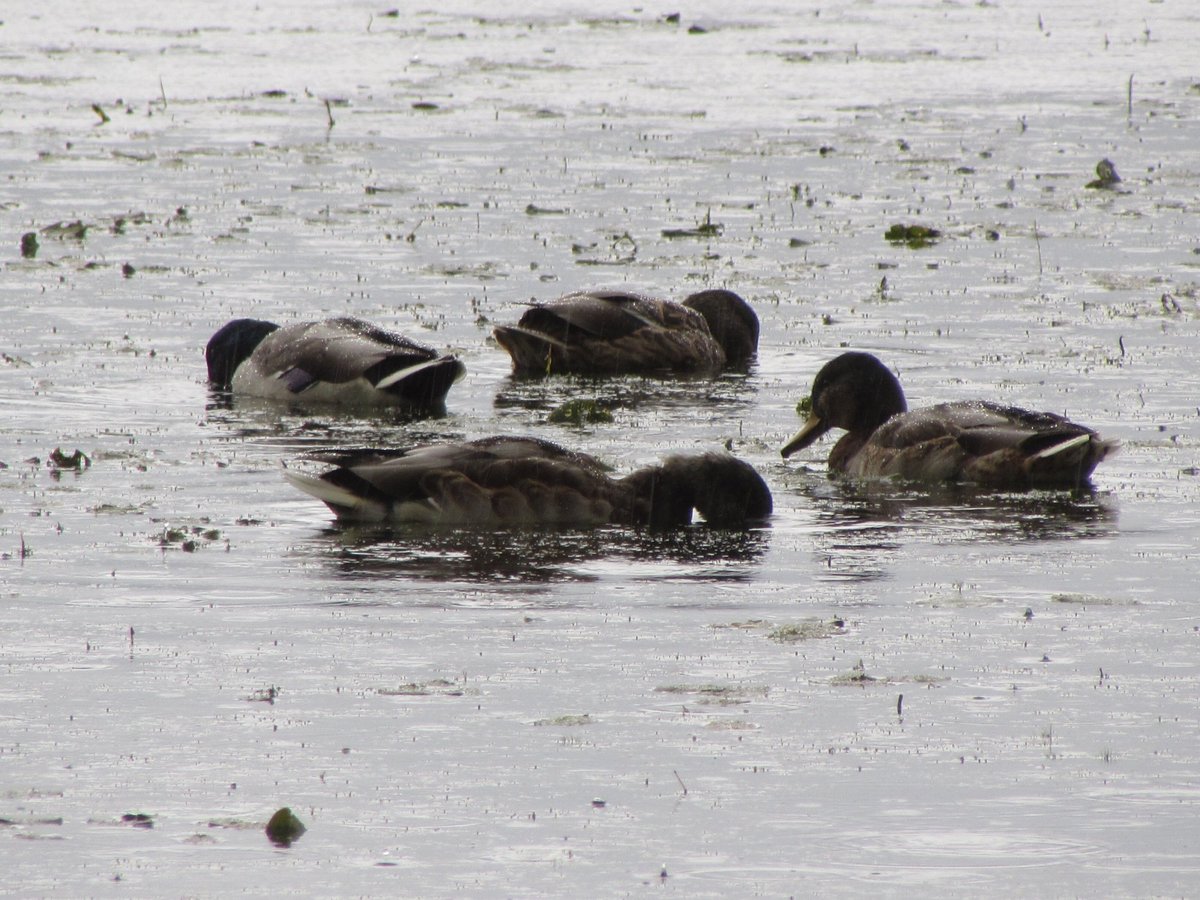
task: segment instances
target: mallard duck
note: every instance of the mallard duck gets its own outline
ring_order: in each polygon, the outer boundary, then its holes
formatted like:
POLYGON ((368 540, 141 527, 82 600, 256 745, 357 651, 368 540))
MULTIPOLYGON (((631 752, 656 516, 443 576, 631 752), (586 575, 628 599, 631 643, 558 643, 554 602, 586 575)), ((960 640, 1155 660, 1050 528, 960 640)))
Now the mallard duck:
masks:
POLYGON ((811 413, 802 428, 780 451, 785 458, 806 447, 834 427, 847 430, 829 453, 829 470, 856 476, 891 476, 928 482, 961 481, 1006 488, 1047 487, 1076 487, 1086 482, 1096 465, 1119 446, 1117 441, 1101 439, 1096 432, 1052 413, 1034 412, 984 401, 947 403, 909 412, 899 381, 875 356, 862 352, 846 352, 828 363, 816 374, 811 395, 811 413))
POLYGON ((525 374, 569 373, 599 375, 660 372, 715 372, 728 365, 743 365, 756 353, 760 322, 748 302, 729 290, 708 290, 690 295, 682 304, 625 291, 601 290, 568 294, 553 301, 530 305, 516 325, 495 327, 495 340, 511 355, 514 372, 525 374))
POLYGON ((608 523, 670 527, 690 524, 695 509, 714 527, 741 527, 766 518, 772 511, 772 496, 762 477, 747 463, 724 452, 671 456, 658 465, 642 468, 622 478, 613 478, 599 460, 538 438, 497 436, 464 442, 444 443, 397 450, 354 450, 307 457, 337 466, 315 477, 287 468, 285 478, 297 488, 324 502, 340 520, 367 522, 408 522, 484 526, 544 524, 593 525, 608 523))
POLYGON ((216 332, 207 344, 206 355, 209 383, 218 390, 279 400, 330 403, 352 406, 395 406, 417 410, 436 410, 442 408, 447 391, 466 371, 462 363, 453 356, 439 356, 434 350, 357 318, 342 317, 280 326, 270 322, 245 318, 232 320, 216 332))

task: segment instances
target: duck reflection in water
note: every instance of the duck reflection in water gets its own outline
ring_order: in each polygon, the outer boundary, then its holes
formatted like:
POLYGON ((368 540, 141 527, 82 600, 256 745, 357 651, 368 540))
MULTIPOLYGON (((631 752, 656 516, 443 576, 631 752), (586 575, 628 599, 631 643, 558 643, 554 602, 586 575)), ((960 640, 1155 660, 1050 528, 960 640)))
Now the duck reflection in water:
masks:
POLYGON ((609 579, 626 580, 633 571, 639 581, 650 582, 660 579, 706 583, 751 582, 768 547, 769 533, 766 529, 738 530, 695 527, 662 531, 609 525, 592 528, 540 526, 487 530, 438 526, 408 525, 402 528, 358 525, 326 529, 316 542, 317 551, 339 577, 369 581, 393 577, 414 578, 465 589, 483 583, 495 585, 512 584, 599 583, 609 579))
POLYGON ((800 489, 825 526, 858 545, 883 543, 894 549, 906 541, 974 540, 1011 542, 1073 540, 1110 536, 1116 529, 1118 513, 1113 496, 1089 487, 1073 491, 1035 490, 1005 491, 971 484, 951 483, 930 485, 878 480, 829 479, 809 473, 800 489))

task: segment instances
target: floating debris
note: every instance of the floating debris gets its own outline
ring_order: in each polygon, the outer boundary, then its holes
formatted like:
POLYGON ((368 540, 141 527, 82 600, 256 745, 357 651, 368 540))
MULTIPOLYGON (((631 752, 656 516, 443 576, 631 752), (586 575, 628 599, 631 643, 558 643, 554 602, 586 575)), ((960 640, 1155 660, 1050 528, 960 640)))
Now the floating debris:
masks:
POLYGON ((834 618, 830 620, 822 620, 814 618, 776 627, 766 636, 772 640, 783 643, 790 643, 808 640, 828 638, 832 636, 846 634, 844 619, 834 618))
POLYGON ((842 675, 836 676, 830 680, 832 685, 841 685, 862 686, 879 682, 879 679, 869 675, 865 672, 865 666, 861 658, 850 672, 842 675))
POLYGON ((668 239, 702 237, 714 237, 723 234, 723 225, 711 221, 711 211, 705 215, 705 220, 694 228, 678 229, 665 229, 661 232, 662 236, 668 239))
POLYGON ((596 722, 589 714, 568 714, 552 718, 536 720, 532 723, 536 726, 553 726, 568 727, 590 725, 596 722))
POLYGON ((600 401, 593 399, 574 399, 566 402, 553 410, 548 417, 548 422, 554 424, 567 424, 582 428, 583 424, 611 423, 614 418, 610 410, 600 401))
POLYGON ((21 257, 28 259, 32 259, 36 257, 39 249, 39 243, 35 232, 26 232, 21 236, 20 245, 21 257))
POLYGON ((443 678, 438 678, 423 682, 410 682, 394 688, 379 688, 377 692, 383 696, 462 696, 465 692, 461 683, 443 678))
POLYGON ((886 241, 895 244, 902 244, 912 249, 919 249, 934 245, 941 238, 941 233, 938 229, 921 225, 914 225, 894 224, 887 229, 884 236, 886 241))
POLYGON ((89 457, 77 449, 70 454, 65 453, 62 449, 56 447, 48 456, 47 461, 50 466, 57 470, 72 470, 79 472, 90 467, 91 461, 89 457))
POLYGON ((266 688, 256 690, 242 699, 251 702, 264 702, 273 705, 280 693, 280 689, 273 685, 266 688))
POLYGON ((1098 178, 1086 183, 1085 188, 1092 189, 1112 190, 1122 181, 1113 163, 1106 158, 1097 163, 1095 170, 1098 178))
POLYGON ((743 731, 756 730, 760 727, 743 719, 715 719, 710 721, 704 726, 707 730, 720 731, 743 731))
POLYGON ((154 826, 153 816, 143 813, 128 813, 121 816, 121 821, 134 827, 146 829, 152 829, 154 826))
POLYGON ((306 827, 287 806, 275 812, 267 823, 265 830, 268 839, 277 846, 288 847, 306 832, 306 827))
POLYGON ((749 630, 758 629, 768 626, 766 620, 760 619, 749 619, 747 620, 741 620, 728 623, 719 623, 709 626, 715 629, 732 629, 749 630))
POLYGON ((563 215, 567 213, 567 210, 563 208, 555 208, 541 207, 531 203, 526 206, 525 211, 526 215, 532 216, 541 215, 563 215))
POLYGON ((693 702, 698 705, 708 705, 727 706, 748 704, 753 696, 765 697, 769 690, 763 686, 747 686, 706 683, 694 685, 666 685, 655 687, 654 692, 681 695, 694 695, 698 698, 693 702))
POLYGON ((188 528, 165 526, 158 539, 159 546, 163 548, 176 545, 185 552, 194 552, 204 545, 198 542, 197 537, 205 542, 210 543, 217 541, 221 538, 221 530, 199 526, 192 526, 188 528))
POLYGON ((1057 593, 1050 596, 1050 602, 1054 603, 1099 606, 1116 606, 1137 605, 1136 601, 1131 601, 1108 597, 1078 593, 1057 593))
POLYGON ((41 229, 41 234, 48 238, 63 240, 67 239, 80 241, 84 240, 89 227, 79 220, 72 222, 57 222, 41 229))

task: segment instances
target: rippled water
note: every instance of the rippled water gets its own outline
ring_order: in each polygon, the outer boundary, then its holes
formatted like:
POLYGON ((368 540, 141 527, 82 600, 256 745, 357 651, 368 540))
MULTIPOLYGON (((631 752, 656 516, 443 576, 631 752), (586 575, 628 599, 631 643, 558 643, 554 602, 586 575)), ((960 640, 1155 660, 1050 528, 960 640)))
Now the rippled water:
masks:
POLYGON ((0 651, 0 846, 5 890, 20 895, 631 895, 1186 895, 1200 874, 1194 823, 1200 796, 1197 419, 1200 12, 1183 3, 1096 3, 1067 11, 1029 3, 689 4, 687 8, 534 4, 513 12, 474 2, 396 8, 315 0, 300 4, 18 4, 0 24, 0 304, 0 651), (377 531, 334 528, 326 509, 283 483, 280 464, 311 448, 502 434, 543 434, 629 470, 673 450, 731 446, 769 479, 777 507, 771 527, 747 533, 377 531), (1066 413, 1124 442, 1085 495, 924 491, 828 480, 821 444, 784 464, 777 454, 817 368, 846 345, 876 351, 898 370, 913 404, 983 396, 1066 413), (489 333, 528 300, 599 285, 626 285, 679 298, 705 284, 744 294, 763 318, 762 351, 750 374, 715 380, 515 381, 489 333), (218 401, 204 387, 203 343, 230 316, 280 320, 358 314, 460 354, 469 368, 440 420, 365 419, 218 401), (581 430, 546 424, 551 409, 577 395, 611 402, 616 422, 581 430), (273 848, 261 829, 286 804, 310 829, 292 848, 273 848), (882 233, 896 223, 929 224, 944 236, 924 250, 888 244, 882 233), (1085 188, 1106 157, 1124 178, 1112 191, 1085 188), (54 450, 88 456, 82 471, 55 471, 54 450), (707 222, 719 235, 669 238, 707 222), (21 235, 34 232, 40 248, 22 258, 21 235))

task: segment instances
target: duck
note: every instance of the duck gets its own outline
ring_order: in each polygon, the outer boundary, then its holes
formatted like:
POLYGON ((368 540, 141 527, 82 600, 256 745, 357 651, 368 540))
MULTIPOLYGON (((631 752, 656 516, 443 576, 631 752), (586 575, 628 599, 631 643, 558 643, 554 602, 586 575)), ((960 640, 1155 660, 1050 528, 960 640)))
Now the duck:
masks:
POLYGON ((780 449, 784 459, 807 447, 834 427, 847 431, 829 452, 829 471, 857 477, 892 477, 925 482, 967 482, 1002 489, 1049 488, 1077 488, 1086 484, 1096 466, 1119 447, 1119 441, 1102 439, 1094 430, 1052 413, 1032 411, 982 400, 947 403, 910 411, 898 378, 871 353, 853 351, 842 354, 825 364, 814 378, 811 395, 811 410, 802 428, 780 449))
POLYGON ((760 323, 751 305, 732 290, 714 289, 691 294, 681 303, 621 290, 594 290, 571 293, 545 303, 532 303, 515 325, 504 325, 494 328, 495 341, 511 356, 514 373, 525 375, 575 374, 601 376, 663 372, 682 373, 715 373, 729 366, 744 366, 757 352, 760 323))
POLYGON ((772 495, 764 479, 750 464, 723 451, 669 456, 663 461, 617 478, 596 458, 540 438, 519 436, 492 436, 474 440, 431 444, 399 449, 334 451, 309 455, 305 459, 334 465, 317 476, 287 466, 283 475, 290 484, 326 504, 339 521, 359 523, 408 523, 488 527, 543 525, 595 526, 609 523, 665 529, 689 525, 696 510, 712 528, 742 528, 765 521, 772 513, 772 495))
POLYGON ((223 325, 210 339, 205 350, 209 384, 216 390, 241 395, 296 402, 330 403, 345 406, 398 407, 413 410, 441 410, 450 387, 465 374, 464 364, 452 355, 443 355, 404 336, 358 318, 340 317, 282 325, 253 318, 237 318, 223 325))

